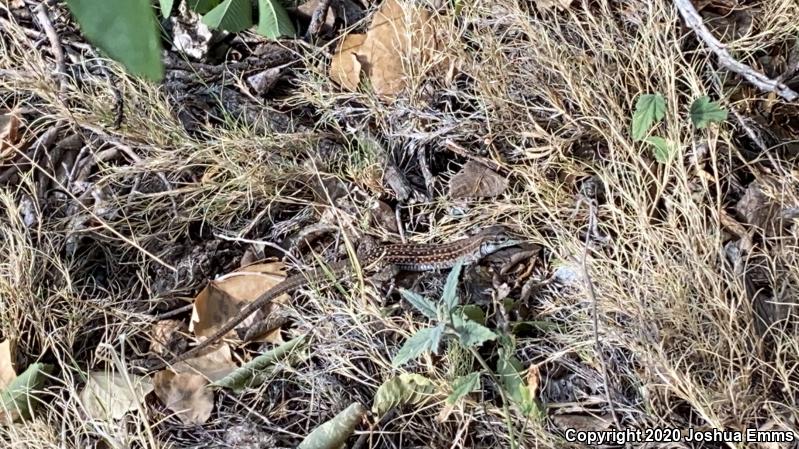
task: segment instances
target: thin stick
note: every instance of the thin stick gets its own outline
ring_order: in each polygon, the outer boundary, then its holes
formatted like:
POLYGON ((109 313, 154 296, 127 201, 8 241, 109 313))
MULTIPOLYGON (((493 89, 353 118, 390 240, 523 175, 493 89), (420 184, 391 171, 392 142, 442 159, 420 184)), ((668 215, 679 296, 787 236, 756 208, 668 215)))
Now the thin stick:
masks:
POLYGON ((58 89, 61 93, 64 90, 66 82, 66 69, 64 53, 60 41, 58 34, 53 26, 48 14, 46 3, 42 2, 35 10, 37 19, 45 33, 52 49, 56 64, 56 78, 58 89))
POLYGON ((733 58, 722 43, 712 35, 690 0, 674 0, 675 5, 686 23, 709 48, 717 56, 719 64, 727 69, 740 75, 756 87, 764 91, 775 93, 788 101, 793 101, 799 98, 799 94, 781 82, 770 78, 733 58))
POLYGON ((581 261, 586 289, 592 303, 593 327, 593 333, 595 350, 599 359, 602 370, 602 375, 605 392, 606 400, 608 404, 615 424, 617 429, 622 429, 621 424, 619 420, 611 397, 608 376, 607 364, 601 346, 598 329, 599 324, 598 315, 598 303, 593 283, 590 277, 587 266, 587 261, 588 247, 593 233, 592 230, 596 228, 596 207, 593 199, 587 198, 583 200, 589 206, 589 225, 586 233, 581 261))

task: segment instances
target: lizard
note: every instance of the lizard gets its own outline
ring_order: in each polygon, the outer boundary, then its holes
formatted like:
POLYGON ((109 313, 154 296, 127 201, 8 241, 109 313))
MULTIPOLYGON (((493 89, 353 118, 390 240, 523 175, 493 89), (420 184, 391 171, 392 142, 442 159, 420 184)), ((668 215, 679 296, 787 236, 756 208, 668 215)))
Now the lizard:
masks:
MULTIPOLYGON (((504 226, 490 226, 480 231, 475 235, 444 244, 385 244, 367 245, 365 249, 360 247, 357 255, 359 264, 365 270, 388 268, 417 272, 452 268, 461 259, 464 265, 475 263, 484 257, 502 249, 520 244, 523 240, 510 233, 504 226)), ((311 271, 290 276, 262 294, 244 307, 214 333, 191 349, 175 357, 168 363, 162 360, 147 365, 144 369, 148 371, 160 370, 182 361, 196 357, 204 350, 232 330, 249 316, 283 294, 288 293, 304 286, 328 280, 334 280, 352 271, 352 264, 348 259, 330 264, 326 269, 315 269, 311 271)))

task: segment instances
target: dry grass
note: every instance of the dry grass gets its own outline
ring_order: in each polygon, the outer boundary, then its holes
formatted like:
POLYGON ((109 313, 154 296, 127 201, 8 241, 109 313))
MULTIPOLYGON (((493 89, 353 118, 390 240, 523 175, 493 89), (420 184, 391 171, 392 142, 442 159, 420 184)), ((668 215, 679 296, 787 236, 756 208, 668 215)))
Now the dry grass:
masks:
MULTIPOLYGON (((762 176, 760 161, 742 162, 731 124, 695 131, 685 115, 692 98, 716 93, 708 54, 691 48, 668 1, 577 3, 563 13, 540 13, 514 1, 464 2, 461 19, 441 29, 446 55, 456 55, 462 75, 455 81, 415 79, 407 96, 387 105, 367 94, 341 93, 328 81, 316 59, 300 74, 296 91, 283 104, 310 107, 318 113, 317 128, 350 141, 326 158, 318 157, 325 143, 313 132, 262 135, 241 124, 210 130, 202 141, 184 134, 162 95, 150 86, 126 80, 120 86, 128 110, 125 128, 108 133, 134 151, 141 160, 98 165, 94 181, 113 192, 106 206, 115 211, 81 233, 88 241, 77 255, 63 250, 72 232, 70 220, 56 212, 34 229, 23 226, 17 206, 20 195, 38 196, 32 172, 21 184, 0 190, 0 334, 15 339, 27 363, 42 355, 62 368, 36 421, 0 429, 0 438, 16 447, 82 447, 100 438, 113 447, 152 446, 151 433, 180 447, 222 440, 231 422, 283 437, 302 436, 355 400, 369 405, 379 384, 396 374, 389 362, 406 336, 425 324, 407 310, 386 310, 376 290, 357 284, 346 294, 335 289, 304 291, 294 310, 296 332, 313 334, 312 359, 282 371, 258 391, 238 397, 223 396, 215 420, 201 431, 139 414, 124 425, 86 421, 76 395, 85 369, 114 366, 138 347, 151 310, 160 304, 156 278, 183 257, 170 249, 198 244, 213 234, 269 236, 269 222, 288 223, 300 228, 324 219, 352 234, 367 228, 369 204, 363 200, 387 193, 380 181, 382 162, 392 155, 407 173, 419 173, 415 152, 424 147, 435 164, 452 159, 442 144, 448 139, 496 161, 511 173, 511 188, 497 201, 472 203, 463 217, 451 214, 444 198, 416 203, 406 209, 431 230, 413 239, 446 241, 472 227, 500 222, 512 225, 546 249, 549 264, 578 272, 590 216, 580 190, 592 182, 605 188, 596 212, 598 233, 608 240, 591 239, 587 262, 599 312, 599 346, 595 345, 591 298, 582 284, 551 284, 533 298, 534 318, 554 325, 550 330, 517 340, 517 357, 542 371, 542 393, 551 417, 581 408, 610 419, 611 411, 624 427, 666 426, 741 430, 746 428, 793 429, 799 424, 795 300, 798 276, 795 228, 762 240, 741 258, 731 257, 737 248, 721 221, 734 196, 729 193, 742 176, 762 176), (663 92, 670 110, 660 134, 680 146, 670 165, 654 164, 645 146, 630 139, 628 130, 635 99, 642 92, 663 92), (339 178, 356 186, 343 203, 331 204, 310 192, 316 176, 339 178), (747 276, 756 268, 774 296, 769 303, 747 290, 747 276), (386 154, 357 143, 366 132, 380 137, 386 154), (760 318, 765 307, 780 318, 764 325, 760 318)), ((100 77, 56 96, 43 55, 25 49, 28 39, 13 27, 1 32, 0 68, 26 74, 0 77, 0 101, 36 109, 41 118, 34 128, 110 125, 112 91, 100 77)), ((509 435, 495 391, 486 386, 482 402, 470 400, 441 423, 435 422, 445 396, 417 408, 404 408, 364 447, 509 447, 509 435)), ((799 7, 791 0, 764 1, 753 32, 728 45, 733 53, 749 63, 755 50, 799 36, 799 7)), ((439 358, 423 357, 406 369, 429 376, 445 391, 450 380, 475 366, 469 355, 451 349, 439 358)), ((515 435, 523 447, 564 447, 555 421, 526 422, 515 413, 515 435)), ((795 171, 791 163, 774 158, 770 162, 781 183, 773 189, 773 202, 797 205, 795 171)), ((230 267, 214 266, 194 277, 180 266, 170 291, 188 292, 230 267)), ((443 166, 444 178, 458 167, 443 166)))

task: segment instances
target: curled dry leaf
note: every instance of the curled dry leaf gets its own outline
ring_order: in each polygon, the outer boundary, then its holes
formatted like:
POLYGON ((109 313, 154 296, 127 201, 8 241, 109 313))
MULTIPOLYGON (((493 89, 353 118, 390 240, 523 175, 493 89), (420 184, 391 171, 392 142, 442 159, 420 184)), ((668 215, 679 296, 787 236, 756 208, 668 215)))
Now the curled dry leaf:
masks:
MULTIPOLYGON (((207 287, 196 296, 190 328, 198 337, 207 337, 216 332, 222 325, 235 316, 244 307, 260 295, 281 282, 285 279, 284 265, 278 262, 256 264, 244 267, 209 283, 207 287)), ((265 314, 276 304, 285 303, 289 295, 282 295, 266 307, 265 314)), ((249 327, 255 319, 255 314, 238 325, 242 327, 249 327)))
POLYGON ((526 375, 526 386, 530 394, 530 398, 536 398, 540 384, 540 372, 538 366, 533 364, 528 367, 526 375))
POLYGON ((17 376, 15 370, 14 372, 13 363, 14 359, 11 344, 11 340, 6 340, 0 343, 0 391, 4 390, 17 376))
POLYGON ((20 121, 19 116, 16 111, 11 111, 11 112, 0 114, 0 162, 14 154, 14 148, 19 141, 19 135, 20 121))
POLYGON ((206 387, 208 382, 203 375, 190 373, 177 373, 167 370, 156 373, 153 378, 154 391, 167 408, 173 411, 184 424, 191 425, 201 424, 209 420, 213 407, 213 392, 206 387))
POLYGON ((153 384, 149 378, 141 376, 110 372, 90 372, 85 386, 79 394, 80 399, 88 414, 94 419, 100 420, 121 419, 126 413, 137 409, 137 404, 142 402, 145 396, 153 390, 153 384))
POLYGON ((486 166, 474 161, 468 161, 462 168, 450 181, 449 185, 450 189, 450 196, 455 199, 462 198, 470 198, 493 197, 500 195, 507 188, 508 184, 507 178, 500 175, 486 166))
POLYGON ((422 67, 432 59, 433 53, 439 46, 435 34, 437 20, 425 9, 418 7, 405 7, 396 0, 387 0, 382 3, 365 35, 349 35, 345 37, 337 52, 332 59, 330 69, 330 78, 346 90, 356 90, 362 75, 368 80, 376 94, 387 99, 392 99, 405 88, 413 67, 422 67))
POLYGON ((347 439, 354 433, 356 427, 363 419, 366 414, 366 408, 361 404, 356 402, 352 404, 333 418, 319 426, 307 436, 299 445, 297 449, 335 449, 343 447, 346 443, 347 439))

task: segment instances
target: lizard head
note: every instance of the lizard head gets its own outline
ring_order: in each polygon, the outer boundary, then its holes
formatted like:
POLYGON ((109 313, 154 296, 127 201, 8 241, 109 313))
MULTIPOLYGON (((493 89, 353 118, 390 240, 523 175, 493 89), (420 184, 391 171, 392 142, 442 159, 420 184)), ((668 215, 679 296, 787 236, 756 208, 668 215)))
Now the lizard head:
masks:
POLYGON ((486 256, 502 249, 520 244, 523 240, 520 237, 513 234, 506 228, 502 226, 491 226, 480 231, 476 237, 481 240, 480 250, 481 256, 486 256))

